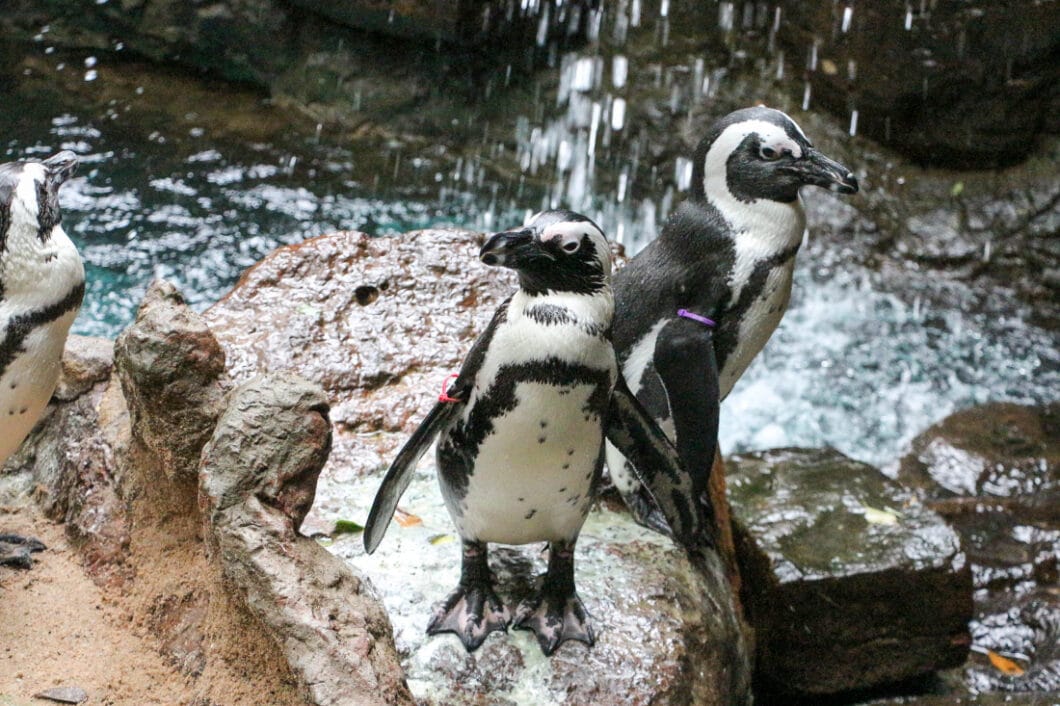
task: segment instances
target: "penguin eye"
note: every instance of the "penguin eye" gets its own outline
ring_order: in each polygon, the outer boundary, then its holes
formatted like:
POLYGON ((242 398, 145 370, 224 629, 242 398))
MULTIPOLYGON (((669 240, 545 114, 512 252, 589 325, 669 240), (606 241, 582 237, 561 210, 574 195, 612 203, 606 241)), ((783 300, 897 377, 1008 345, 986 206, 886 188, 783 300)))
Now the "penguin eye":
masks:
POLYGON ((770 161, 776 160, 780 157, 780 153, 772 147, 767 145, 761 147, 760 152, 760 156, 764 159, 770 161))
POLYGON ((565 242, 562 246, 563 250, 568 253, 573 253, 577 251, 580 246, 580 240, 572 240, 565 242))

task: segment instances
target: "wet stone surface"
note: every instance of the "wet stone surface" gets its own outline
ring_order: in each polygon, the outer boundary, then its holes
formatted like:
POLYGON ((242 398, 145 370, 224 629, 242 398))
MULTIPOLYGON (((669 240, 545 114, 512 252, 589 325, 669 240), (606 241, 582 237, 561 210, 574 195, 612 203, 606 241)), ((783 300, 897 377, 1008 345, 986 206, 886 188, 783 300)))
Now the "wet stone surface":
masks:
POLYGON ((975 614, 970 626, 973 642, 971 659, 953 678, 975 691, 1038 692, 1060 690, 1060 574, 1060 403, 1038 407, 1003 404, 982 405, 954 414, 918 436, 899 468, 899 480, 916 488, 926 504, 945 516, 960 535, 972 569, 975 585, 975 614), (1013 661, 1017 669, 1006 675, 991 662, 990 652, 1013 661))
MULTIPOLYGON (((335 429, 332 453, 320 477, 315 502, 301 531, 308 535, 341 519, 364 524, 383 473, 393 456, 435 402, 444 377, 455 370, 513 284, 509 274, 477 262, 480 236, 467 231, 416 231, 398 239, 378 240, 354 232, 337 233, 278 250, 246 274, 233 291, 203 315, 225 349, 229 375, 240 382, 260 371, 290 369, 325 388, 335 429)), ((427 704, 596 704, 616 703, 728 705, 742 700, 726 691, 731 672, 746 673, 749 656, 739 652, 728 586, 720 569, 708 578, 698 574, 669 540, 634 525, 627 515, 601 510, 591 512, 576 549, 577 586, 598 634, 594 648, 570 641, 546 659, 531 632, 494 634, 471 656, 451 634, 430 638, 424 633, 434 605, 458 584, 461 545, 442 503, 429 453, 398 508, 410 514, 392 523, 382 545, 372 557, 364 554, 361 534, 341 535, 328 547, 370 580, 387 608, 411 693, 427 704)), ((528 594, 544 568, 540 545, 498 550, 491 557, 501 597, 512 604, 528 594)))
POLYGON ((970 643, 966 626, 971 614, 971 575, 956 534, 933 512, 876 469, 831 450, 781 449, 727 458, 728 480, 744 587, 744 602, 757 635, 757 681, 766 693, 828 694, 898 681, 962 663, 970 643))

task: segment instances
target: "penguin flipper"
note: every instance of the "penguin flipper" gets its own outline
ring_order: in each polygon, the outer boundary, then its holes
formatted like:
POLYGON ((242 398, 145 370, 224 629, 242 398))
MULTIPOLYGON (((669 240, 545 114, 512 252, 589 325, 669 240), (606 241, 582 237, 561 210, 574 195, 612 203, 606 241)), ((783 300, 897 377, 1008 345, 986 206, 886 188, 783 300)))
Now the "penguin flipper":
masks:
POLYGON ((711 329, 698 322, 684 318, 674 318, 662 329, 657 339, 653 357, 654 368, 665 390, 675 432, 676 446, 683 468, 691 480, 692 498, 700 499, 696 505, 703 522, 714 528, 714 510, 711 504, 708 486, 716 452, 720 409, 720 391, 719 376, 711 329))
POLYGON ((631 392, 620 373, 611 400, 606 437, 630 463, 668 522, 675 538, 689 551, 701 551, 704 546, 715 546, 713 526, 693 494, 692 479, 683 467, 678 451, 658 426, 650 414, 631 392))
POLYGON ((462 411, 464 404, 457 402, 438 402, 405 444, 389 468, 378 490, 368 517, 363 534, 365 548, 368 554, 373 553, 381 541, 393 517, 394 512, 401 497, 411 482, 416 465, 434 441, 441 430, 456 416, 462 411))

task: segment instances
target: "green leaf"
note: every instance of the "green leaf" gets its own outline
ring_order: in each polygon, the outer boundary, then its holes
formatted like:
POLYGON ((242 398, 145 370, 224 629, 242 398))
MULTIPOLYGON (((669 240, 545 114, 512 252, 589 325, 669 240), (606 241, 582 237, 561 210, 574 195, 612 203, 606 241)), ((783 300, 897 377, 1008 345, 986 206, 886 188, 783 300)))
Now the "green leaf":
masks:
POLYGON ((358 533, 364 531, 364 526, 354 521, 340 519, 335 521, 335 525, 332 534, 333 536, 337 535, 354 533, 358 533))
POLYGON ((964 188, 964 185, 962 181, 958 181, 953 184, 951 191, 951 196, 955 198, 960 196, 963 192, 964 188))

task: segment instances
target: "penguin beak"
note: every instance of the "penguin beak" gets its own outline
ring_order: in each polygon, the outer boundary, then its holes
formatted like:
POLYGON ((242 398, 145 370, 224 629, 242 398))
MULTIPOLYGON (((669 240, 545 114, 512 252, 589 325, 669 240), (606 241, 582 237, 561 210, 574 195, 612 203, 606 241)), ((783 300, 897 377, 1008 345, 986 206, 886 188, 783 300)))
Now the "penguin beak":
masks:
POLYGON ((537 256, 546 254, 538 246, 532 231, 527 229, 502 232, 491 236, 481 248, 479 256, 482 262, 491 266, 501 266, 516 268, 521 264, 537 256))
POLYGON ((68 150, 64 150, 42 162, 48 175, 50 183, 57 187, 66 181, 72 176, 78 165, 79 161, 76 154, 68 150))
POLYGON ((840 163, 832 159, 815 149, 811 148, 805 153, 803 157, 795 162, 792 169, 804 184, 820 186, 839 193, 848 194, 858 193, 859 187, 858 182, 852 171, 840 163))

